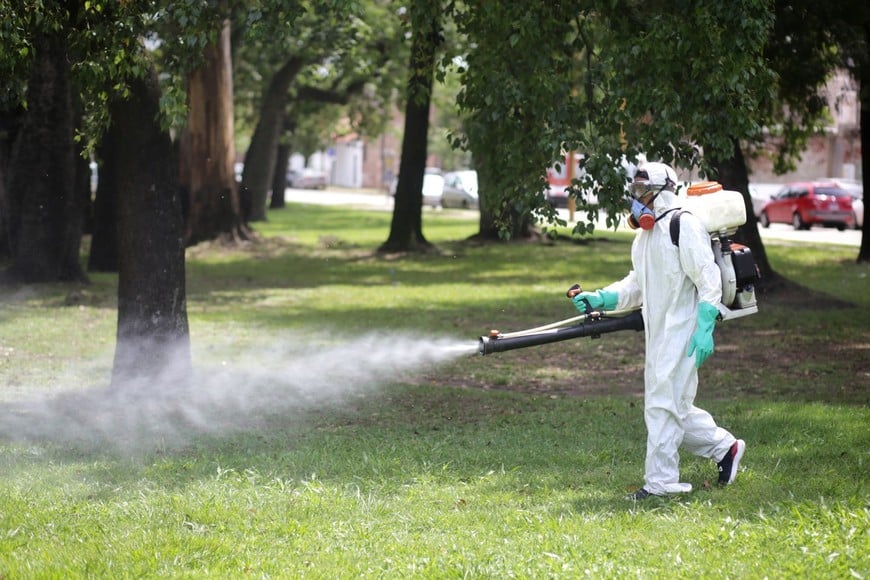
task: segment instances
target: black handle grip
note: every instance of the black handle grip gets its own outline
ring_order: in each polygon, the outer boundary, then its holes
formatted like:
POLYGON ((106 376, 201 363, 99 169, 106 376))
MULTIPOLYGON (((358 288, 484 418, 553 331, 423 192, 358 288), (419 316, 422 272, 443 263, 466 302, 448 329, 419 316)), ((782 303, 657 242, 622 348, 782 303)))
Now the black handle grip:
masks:
POLYGON ((574 284, 567 290, 566 295, 568 298, 572 298, 583 291, 579 284, 574 284))

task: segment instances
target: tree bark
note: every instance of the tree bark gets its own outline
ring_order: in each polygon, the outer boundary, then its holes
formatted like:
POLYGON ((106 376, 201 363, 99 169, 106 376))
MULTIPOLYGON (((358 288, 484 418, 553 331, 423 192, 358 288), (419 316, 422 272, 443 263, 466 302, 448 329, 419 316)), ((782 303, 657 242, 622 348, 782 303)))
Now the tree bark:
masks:
POLYGON ((276 162, 273 174, 269 209, 280 209, 286 207, 285 198, 285 192, 287 181, 287 173, 291 151, 290 145, 285 143, 279 143, 276 154, 276 162))
POLYGON ((115 148, 119 261, 117 341, 112 374, 112 388, 150 387, 158 380, 181 380, 188 375, 190 368, 189 330, 186 307, 184 226, 172 145, 169 135, 158 126, 159 92, 156 75, 130 82, 131 99, 113 103, 110 108, 112 124, 124 138, 115 148))
POLYGON ((493 187, 488 184, 498 182, 491 176, 490 171, 498 171, 497 167, 487 164, 484 157, 477 156, 475 166, 477 167, 479 183, 478 187, 480 211, 479 220, 479 232, 471 238, 480 241, 505 241, 504 233, 508 233, 508 240, 527 239, 534 237, 533 224, 530 215, 521 216, 510 208, 507 212, 510 222, 510 228, 504 232, 498 221, 496 212, 491 200, 486 193, 493 187))
POLYGON ((275 172, 277 149, 284 125, 289 87, 306 62, 299 57, 292 57, 274 75, 265 92, 258 122, 252 137, 245 159, 241 186, 243 203, 243 215, 248 222, 266 221, 266 198, 275 172))
POLYGON ((531 215, 527 213, 522 215, 510 208, 501 214, 509 216, 505 222, 501 222, 497 219, 496 214, 484 200, 485 193, 481 193, 487 181, 484 175, 483 179, 479 170, 479 191, 481 207, 479 219, 479 232, 472 238, 479 241, 496 241, 527 240, 535 237, 536 235, 531 215), (507 224, 507 228, 503 227, 507 224))
POLYGON ((93 224, 88 266, 88 272, 117 272, 119 260, 118 253, 118 221, 117 217, 118 179, 118 150, 124 145, 125 136, 120 134, 117 126, 113 123, 103 136, 96 153, 99 160, 99 177, 93 207, 93 224))
POLYGON ((422 191, 425 172, 431 96, 435 66, 436 51, 441 39, 438 16, 434 13, 423 21, 423 26, 413 31, 413 35, 409 67, 410 71, 400 165, 390 232, 387 240, 379 248, 379 252, 398 252, 428 250, 433 246, 425 239, 422 229, 422 191))
POLYGON ((733 139, 733 153, 730 159, 718 160, 715 163, 720 182, 725 189, 742 192, 747 219, 745 224, 738 229, 735 240, 749 247, 760 271, 762 277, 758 285, 762 287, 779 277, 770 264, 766 254, 766 250, 760 235, 749 192, 749 181, 747 168, 742 150, 738 141, 733 139))
POLYGON ((9 259, 11 255, 10 210, 11 208, 8 190, 6 186, 10 169, 10 161, 12 153, 12 147, 19 133, 19 128, 24 115, 23 109, 19 108, 14 110, 0 111, 0 259, 5 260, 9 259))
POLYGON ((235 159, 233 124, 233 90, 229 40, 230 36, 229 21, 224 21, 217 43, 208 45, 204 51, 204 64, 190 76, 188 87, 190 107, 187 135, 182 155, 187 166, 184 173, 190 181, 183 185, 189 193, 189 212, 185 237, 188 245, 221 237, 237 240, 250 238, 250 233, 243 220, 238 190, 233 167, 235 159))
POLYGON ((87 281, 79 256, 83 223, 83 207, 75 189, 75 151, 73 139, 74 120, 66 45, 63 34, 56 32, 35 38, 35 58, 28 84, 28 111, 13 149, 7 194, 12 265, 4 275, 9 281, 29 283, 68 280, 87 281))

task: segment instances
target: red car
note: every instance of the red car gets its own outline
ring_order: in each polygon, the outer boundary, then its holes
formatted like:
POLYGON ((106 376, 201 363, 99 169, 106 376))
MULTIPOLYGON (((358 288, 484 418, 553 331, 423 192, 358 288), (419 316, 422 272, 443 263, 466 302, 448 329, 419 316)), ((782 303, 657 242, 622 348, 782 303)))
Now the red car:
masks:
POLYGON ((855 216, 852 205, 852 197, 848 191, 831 182, 798 182, 788 184, 762 207, 759 217, 759 221, 763 227, 768 227, 772 223, 791 223, 796 230, 807 229, 814 224, 835 227, 839 230, 854 227, 855 216))

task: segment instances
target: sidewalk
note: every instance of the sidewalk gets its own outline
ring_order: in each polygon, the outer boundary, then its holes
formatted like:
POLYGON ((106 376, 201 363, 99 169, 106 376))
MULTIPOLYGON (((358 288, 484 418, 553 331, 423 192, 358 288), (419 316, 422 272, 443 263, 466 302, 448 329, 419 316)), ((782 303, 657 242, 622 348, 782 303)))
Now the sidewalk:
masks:
MULTIPOLYGON (((322 191, 289 189, 285 189, 285 200, 289 202, 328 205, 336 205, 381 211, 393 211, 394 199, 385 192, 371 189, 330 188, 322 191)), ((758 227, 763 241, 781 241, 820 244, 835 244, 859 248, 861 242, 862 230, 851 230, 839 231, 834 228, 814 227, 808 230, 796 231, 788 224, 773 224, 768 228, 758 227)), ((474 210, 451 210, 452 214, 470 219, 478 219, 478 212, 474 210)), ((578 218, 585 217, 579 212, 575 212, 575 221, 570 221, 568 209, 558 209, 560 217, 573 226, 578 218)), ((601 219, 596 225, 596 231, 603 232, 608 231, 605 220, 601 219)), ((623 219, 616 231, 631 231, 623 219)), ((445 210, 423 207, 424 215, 428 212, 445 210)))

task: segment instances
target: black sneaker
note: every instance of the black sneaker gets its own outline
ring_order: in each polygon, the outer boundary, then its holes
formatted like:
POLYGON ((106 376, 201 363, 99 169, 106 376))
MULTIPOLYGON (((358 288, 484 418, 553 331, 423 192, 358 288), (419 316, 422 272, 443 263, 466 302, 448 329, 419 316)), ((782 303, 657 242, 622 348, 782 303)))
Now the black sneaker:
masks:
POLYGON ((638 501, 646 499, 651 496, 657 496, 644 488, 641 488, 627 495, 626 498, 627 500, 638 501))
POLYGON ((717 463, 719 475, 718 480, 719 485, 726 485, 730 484, 735 480, 740 462, 744 454, 746 445, 744 441, 738 439, 732 446, 723 459, 717 463))

